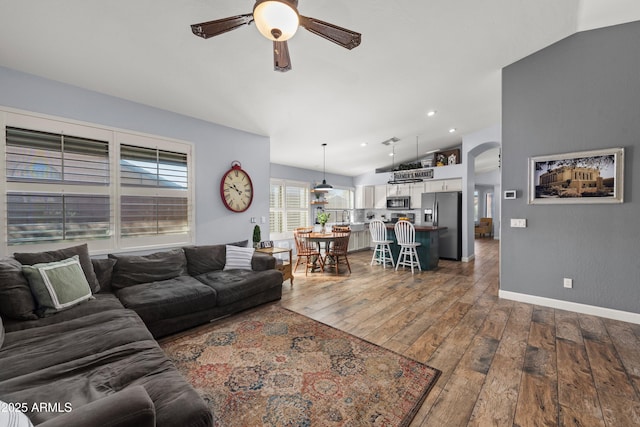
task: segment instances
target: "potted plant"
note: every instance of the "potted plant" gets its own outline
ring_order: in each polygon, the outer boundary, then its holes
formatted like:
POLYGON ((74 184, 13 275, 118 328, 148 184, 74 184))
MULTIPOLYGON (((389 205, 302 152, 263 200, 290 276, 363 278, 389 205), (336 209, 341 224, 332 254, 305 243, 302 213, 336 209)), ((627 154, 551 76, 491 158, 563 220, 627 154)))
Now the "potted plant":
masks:
POLYGON ((259 226, 259 225, 256 224, 254 227, 253 232, 253 244, 256 249, 259 247, 259 244, 261 240, 261 230, 259 226))
POLYGON ((321 227, 321 232, 325 234, 325 227, 330 217, 330 213, 327 213, 323 211, 318 213, 317 218, 318 223, 320 223, 321 227))

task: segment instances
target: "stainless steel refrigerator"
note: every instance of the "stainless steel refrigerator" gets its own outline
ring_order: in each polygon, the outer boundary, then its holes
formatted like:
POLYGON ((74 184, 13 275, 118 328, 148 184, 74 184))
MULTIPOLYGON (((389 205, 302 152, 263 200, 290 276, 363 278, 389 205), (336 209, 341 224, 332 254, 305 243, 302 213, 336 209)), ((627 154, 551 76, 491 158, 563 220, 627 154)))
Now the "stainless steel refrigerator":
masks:
POLYGON ((439 231, 439 254, 440 258, 456 260, 461 260, 462 252, 462 192, 439 192, 437 193, 423 193, 421 206, 423 215, 422 222, 425 225, 447 227, 446 230, 439 231))

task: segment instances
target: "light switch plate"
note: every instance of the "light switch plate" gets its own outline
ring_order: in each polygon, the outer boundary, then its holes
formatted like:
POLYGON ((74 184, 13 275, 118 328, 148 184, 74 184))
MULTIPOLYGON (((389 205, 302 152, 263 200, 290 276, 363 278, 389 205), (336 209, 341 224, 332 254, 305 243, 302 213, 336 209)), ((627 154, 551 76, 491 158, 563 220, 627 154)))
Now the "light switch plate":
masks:
POLYGON ((510 221, 510 226, 513 228, 526 228, 527 226, 527 220, 525 219, 516 219, 512 218, 510 221))

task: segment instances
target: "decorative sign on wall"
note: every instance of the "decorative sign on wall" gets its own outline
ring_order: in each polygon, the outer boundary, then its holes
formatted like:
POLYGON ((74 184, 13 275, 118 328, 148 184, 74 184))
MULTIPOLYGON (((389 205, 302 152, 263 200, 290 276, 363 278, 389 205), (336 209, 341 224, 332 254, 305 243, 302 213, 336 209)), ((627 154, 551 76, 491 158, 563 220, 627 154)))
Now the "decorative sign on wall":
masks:
POLYGON ((413 170, 401 171, 397 171, 393 173, 393 181, 401 182, 404 181, 410 182, 411 181, 416 182, 421 181, 425 179, 433 179, 434 173, 433 169, 415 169, 413 170))

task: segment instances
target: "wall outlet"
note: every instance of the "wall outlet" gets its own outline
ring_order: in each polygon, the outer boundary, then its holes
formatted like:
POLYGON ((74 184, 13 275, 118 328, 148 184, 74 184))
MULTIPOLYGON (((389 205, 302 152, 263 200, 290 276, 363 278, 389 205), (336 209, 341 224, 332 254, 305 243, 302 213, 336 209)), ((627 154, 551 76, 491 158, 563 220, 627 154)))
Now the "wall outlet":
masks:
POLYGON ((573 279, 569 278, 564 278, 563 280, 563 284, 564 288, 566 288, 571 289, 573 286, 573 279))
POLYGON ((511 218, 510 221, 510 226, 513 228, 526 228, 527 226, 527 220, 525 219, 517 219, 511 218))
POLYGON ((250 221, 251 223, 255 223, 257 222, 255 217, 251 217, 250 221))

